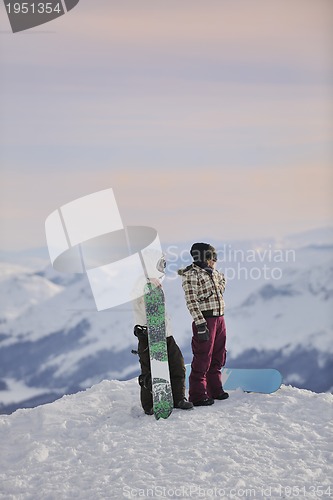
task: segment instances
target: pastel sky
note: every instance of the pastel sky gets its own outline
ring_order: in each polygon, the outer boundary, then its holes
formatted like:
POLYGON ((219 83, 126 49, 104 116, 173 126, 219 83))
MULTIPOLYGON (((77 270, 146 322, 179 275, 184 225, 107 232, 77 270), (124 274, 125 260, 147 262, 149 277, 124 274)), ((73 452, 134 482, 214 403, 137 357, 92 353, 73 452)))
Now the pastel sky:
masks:
POLYGON ((154 226, 163 242, 209 239, 242 239, 252 237, 272 237, 332 224, 333 214, 333 96, 332 92, 333 2, 329 0, 158 0, 81 0, 72 11, 50 23, 25 32, 12 34, 3 4, 0 5, 0 142, 0 250, 18 250, 45 245, 44 222, 48 214, 66 202, 111 186, 114 190, 124 223, 154 226))

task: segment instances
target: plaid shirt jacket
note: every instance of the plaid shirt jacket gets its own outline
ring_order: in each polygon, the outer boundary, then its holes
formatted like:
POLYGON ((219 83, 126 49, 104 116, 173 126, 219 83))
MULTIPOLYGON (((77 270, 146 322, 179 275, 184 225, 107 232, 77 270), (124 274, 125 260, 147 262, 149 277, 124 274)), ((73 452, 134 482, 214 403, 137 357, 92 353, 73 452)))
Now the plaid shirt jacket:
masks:
POLYGON ((224 302, 223 295, 226 284, 225 276, 217 270, 213 270, 212 274, 193 264, 185 269, 178 271, 182 278, 182 286, 184 290, 187 307, 196 325, 204 323, 206 317, 222 316, 224 313, 224 302))

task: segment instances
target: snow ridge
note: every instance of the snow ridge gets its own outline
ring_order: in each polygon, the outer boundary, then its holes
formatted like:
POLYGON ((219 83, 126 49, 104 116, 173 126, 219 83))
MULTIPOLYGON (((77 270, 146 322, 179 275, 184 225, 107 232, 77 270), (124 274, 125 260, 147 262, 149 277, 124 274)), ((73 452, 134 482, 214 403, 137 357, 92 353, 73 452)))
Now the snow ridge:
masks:
POLYGON ((80 500, 134 498, 291 498, 329 498, 330 472, 333 395, 318 394, 285 386, 272 395, 246 394, 234 390, 227 401, 218 401, 210 408, 196 408, 190 411, 175 410, 167 420, 156 421, 153 416, 145 416, 139 405, 139 387, 135 379, 126 382, 104 381, 88 390, 31 410, 19 410, 9 416, 0 416, 1 457, 0 462, 1 499, 10 500, 45 498, 51 500, 80 498, 80 500))

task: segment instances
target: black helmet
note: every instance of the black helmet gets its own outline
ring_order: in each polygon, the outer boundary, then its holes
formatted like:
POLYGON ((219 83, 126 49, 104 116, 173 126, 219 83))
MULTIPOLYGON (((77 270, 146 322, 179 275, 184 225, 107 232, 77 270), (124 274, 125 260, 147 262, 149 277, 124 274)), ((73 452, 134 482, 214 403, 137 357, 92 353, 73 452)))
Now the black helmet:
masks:
POLYGON ((208 260, 212 260, 217 261, 217 253, 214 247, 208 243, 204 243, 200 242, 202 243, 194 243, 191 248, 190 253, 192 257, 194 262, 207 262, 208 260))

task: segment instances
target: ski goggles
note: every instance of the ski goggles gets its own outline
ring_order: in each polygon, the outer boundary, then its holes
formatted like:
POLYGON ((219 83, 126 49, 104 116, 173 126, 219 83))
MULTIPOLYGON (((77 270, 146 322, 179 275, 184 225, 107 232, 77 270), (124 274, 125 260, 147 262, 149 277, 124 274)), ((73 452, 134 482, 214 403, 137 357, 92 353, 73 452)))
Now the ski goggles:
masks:
POLYGON ((162 256, 158 261, 156 265, 157 270, 162 273, 165 273, 166 265, 166 261, 164 256, 162 256))

